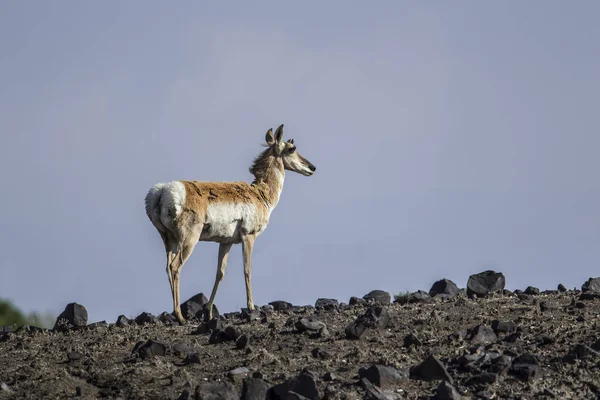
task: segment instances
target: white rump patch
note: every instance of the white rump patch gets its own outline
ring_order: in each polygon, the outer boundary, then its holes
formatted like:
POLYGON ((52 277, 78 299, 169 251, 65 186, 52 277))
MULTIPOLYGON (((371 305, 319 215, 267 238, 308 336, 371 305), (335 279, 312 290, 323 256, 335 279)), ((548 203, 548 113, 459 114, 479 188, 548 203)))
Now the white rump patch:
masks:
POLYGON ((158 183, 152 186, 146 196, 145 202, 146 204, 146 213, 156 227, 158 228, 171 223, 173 219, 180 215, 184 207, 186 199, 186 192, 184 184, 178 180, 166 183, 158 183))

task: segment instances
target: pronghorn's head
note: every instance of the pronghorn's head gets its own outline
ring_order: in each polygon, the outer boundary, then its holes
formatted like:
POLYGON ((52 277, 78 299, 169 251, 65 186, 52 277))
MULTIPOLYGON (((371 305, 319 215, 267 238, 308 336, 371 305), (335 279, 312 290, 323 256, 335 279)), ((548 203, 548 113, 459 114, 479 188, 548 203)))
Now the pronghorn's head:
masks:
POLYGON ((312 176, 316 168, 314 165, 298 153, 293 138, 287 141, 283 141, 283 124, 277 128, 277 129, 274 135, 272 129, 269 129, 266 134, 266 144, 271 147, 275 156, 281 158, 285 169, 299 173, 305 176, 312 176))

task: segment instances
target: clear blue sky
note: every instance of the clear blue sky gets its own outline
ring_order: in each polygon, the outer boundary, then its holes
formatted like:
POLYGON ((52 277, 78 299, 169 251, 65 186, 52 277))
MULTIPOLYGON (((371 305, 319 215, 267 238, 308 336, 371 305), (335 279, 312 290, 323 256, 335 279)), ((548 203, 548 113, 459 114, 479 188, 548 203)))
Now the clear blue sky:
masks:
MULTIPOLYGON (((598 112, 600 85, 600 2, 539 0, 523 2, 357 1, 228 3, 138 1, 118 2, 4 2, 0 4, 0 171, 3 190, 0 199, 0 295, 24 309, 58 312, 74 300, 86 306, 92 320, 115 320, 119 314, 172 311, 162 240, 144 213, 144 197, 151 184, 178 179, 215 180, 252 180, 247 168, 260 149, 266 130, 284 123, 286 138, 295 138, 299 151, 318 167, 311 178, 288 173, 282 197, 266 232, 257 240, 253 261, 254 300, 258 305, 279 299, 305 305, 322 296, 344 300, 377 288, 395 292, 428 288, 435 280, 446 277, 464 287, 469 274, 490 268, 505 272, 508 288, 578 286, 590 276, 600 276, 600 142, 598 112)), ((218 245, 200 242, 182 273, 182 300, 200 291, 210 292, 214 280, 218 245)), ((240 246, 234 246, 216 301, 222 312, 246 306, 240 246)))

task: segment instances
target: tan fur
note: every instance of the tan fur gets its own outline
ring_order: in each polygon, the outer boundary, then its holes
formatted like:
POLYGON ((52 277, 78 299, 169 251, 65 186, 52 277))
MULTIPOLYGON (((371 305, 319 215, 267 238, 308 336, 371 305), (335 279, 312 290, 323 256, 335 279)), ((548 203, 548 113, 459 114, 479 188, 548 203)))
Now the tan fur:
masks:
MULTIPOLYGON (((251 184, 244 182, 207 182, 183 180, 179 182, 185 187, 185 204, 180 212, 168 211, 166 219, 155 223, 151 216, 161 214, 148 206, 152 190, 147 197, 147 213, 159 231, 164 242, 167 255, 167 271, 172 292, 174 313, 180 323, 185 323, 180 308, 179 279, 181 269, 191 254, 198 241, 211 241, 220 243, 216 278, 208 305, 208 317, 212 319, 212 307, 219 284, 224 276, 229 251, 232 245, 241 242, 243 246, 243 257, 248 309, 254 310, 251 286, 251 256, 255 240, 266 227, 269 222, 271 213, 279 201, 286 169, 310 176, 316 170, 310 162, 297 153, 293 141, 283 142, 283 124, 273 135, 272 129, 268 131, 266 137, 268 148, 257 157, 250 169, 255 178, 251 184), (237 217, 232 222, 228 219, 232 212, 236 212, 238 205, 245 205, 242 209, 251 219, 248 225, 253 229, 242 229, 245 221, 237 217), (215 206, 219 209, 226 207, 234 207, 233 211, 225 211, 226 220, 210 220, 208 209, 215 206), (210 224, 216 221, 221 221, 215 225, 221 228, 226 227, 217 234, 210 232, 210 224)), ((159 201, 154 201, 154 207, 158 207, 159 201)))

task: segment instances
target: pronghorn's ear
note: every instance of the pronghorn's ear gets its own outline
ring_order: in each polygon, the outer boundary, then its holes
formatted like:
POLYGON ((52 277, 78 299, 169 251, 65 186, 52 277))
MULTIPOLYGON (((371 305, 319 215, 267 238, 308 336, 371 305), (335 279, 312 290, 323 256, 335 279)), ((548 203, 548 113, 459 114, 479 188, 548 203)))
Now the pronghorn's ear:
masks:
POLYGON ((273 133, 272 128, 267 131, 265 139, 266 139, 266 143, 270 146, 274 144, 275 142, 274 136, 273 133))
POLYGON ((275 139, 278 143, 282 142, 283 136, 283 130, 284 124, 281 124, 277 129, 275 133, 275 139))

